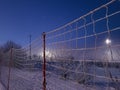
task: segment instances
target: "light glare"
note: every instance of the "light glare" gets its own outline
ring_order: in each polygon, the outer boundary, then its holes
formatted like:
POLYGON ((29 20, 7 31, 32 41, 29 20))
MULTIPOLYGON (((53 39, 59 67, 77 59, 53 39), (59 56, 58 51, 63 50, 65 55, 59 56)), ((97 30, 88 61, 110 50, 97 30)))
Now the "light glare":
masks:
MULTIPOLYGON (((45 53, 47 58, 48 56, 49 58, 52 57, 52 53, 50 51, 46 51, 45 53)), ((41 57, 43 57, 43 53, 40 53, 41 57)))
POLYGON ((106 39, 105 43, 106 41, 106 44, 111 44, 111 40, 110 39, 106 39))

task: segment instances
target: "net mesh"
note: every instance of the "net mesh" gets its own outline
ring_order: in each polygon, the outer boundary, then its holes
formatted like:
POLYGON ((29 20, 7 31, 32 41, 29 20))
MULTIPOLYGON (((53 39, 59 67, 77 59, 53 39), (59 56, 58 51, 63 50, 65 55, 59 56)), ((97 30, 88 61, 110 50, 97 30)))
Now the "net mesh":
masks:
POLYGON ((42 36, 33 41, 28 45, 19 49, 12 48, 8 52, 4 53, 0 52, 0 80, 4 87, 8 90, 104 90, 120 90, 120 49, 120 39, 119 41, 120 35, 120 22, 119 18, 120 14, 120 0, 112 0, 106 4, 105 4, 100 7, 95 9, 73 21, 61 27, 46 33, 43 33, 47 36, 45 37, 42 36), (42 86, 46 85, 46 89, 42 86), (44 70, 46 73, 44 76, 44 70), (44 81, 46 78, 46 84, 44 81))
POLYGON ((1 68, 1 81, 4 86, 5 86, 5 90, 41 90, 42 88, 42 75, 41 70, 42 72, 42 67, 41 63, 42 59, 40 56, 40 52, 42 47, 41 38, 40 38, 38 39, 37 39, 31 43, 31 44, 20 49, 15 49, 13 48, 8 52, 4 55, 3 59, 1 65, 2 63, 1 68))
MULTIPOLYGON (((47 81, 49 84, 47 85, 49 89, 49 85, 54 84, 55 88, 62 88, 59 90, 77 90, 81 88, 83 89, 81 90, 102 90, 102 89, 106 90, 110 90, 115 89, 119 90, 120 79, 119 64, 120 63, 119 58, 119 51, 120 45, 119 47, 120 42, 119 42, 118 38, 120 38, 119 33, 120 27, 119 20, 117 20, 117 19, 120 14, 119 8, 115 8, 115 7, 119 7, 120 5, 119 1, 115 2, 114 1, 114 0, 107 4, 100 7, 77 19, 69 23, 64 26, 52 31, 48 32, 47 31, 46 38, 47 48, 46 52, 47 64, 46 62, 48 76, 47 81), (56 80, 53 82, 49 82, 52 81, 51 78, 52 79, 56 80), (58 81, 61 83, 56 83, 58 81), (113 10, 114 7, 114 11, 113 10)), ((50 90, 52 90, 52 87, 50 87, 50 90)))

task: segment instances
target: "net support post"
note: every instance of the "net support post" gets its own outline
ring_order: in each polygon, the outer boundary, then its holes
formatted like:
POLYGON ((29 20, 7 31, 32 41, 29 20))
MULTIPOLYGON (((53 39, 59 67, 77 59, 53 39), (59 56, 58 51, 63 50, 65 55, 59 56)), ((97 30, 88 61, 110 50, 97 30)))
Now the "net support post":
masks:
POLYGON ((10 84, 10 79, 11 73, 11 69, 13 57, 13 48, 11 46, 10 53, 10 57, 9 66, 8 77, 7 90, 11 89, 9 88, 10 84))
POLYGON ((46 55, 44 54, 46 54, 45 50, 46 52, 46 33, 44 31, 42 35, 43 39, 43 90, 46 90, 46 55))

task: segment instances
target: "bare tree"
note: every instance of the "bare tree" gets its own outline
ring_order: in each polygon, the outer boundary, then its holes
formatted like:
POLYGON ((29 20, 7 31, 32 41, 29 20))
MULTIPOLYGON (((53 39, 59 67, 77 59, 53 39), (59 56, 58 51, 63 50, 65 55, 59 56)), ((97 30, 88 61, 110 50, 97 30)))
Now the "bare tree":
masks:
POLYGON ((2 47, 4 53, 8 52, 11 48, 20 49, 22 47, 20 45, 15 43, 16 42, 11 41, 7 41, 2 47))

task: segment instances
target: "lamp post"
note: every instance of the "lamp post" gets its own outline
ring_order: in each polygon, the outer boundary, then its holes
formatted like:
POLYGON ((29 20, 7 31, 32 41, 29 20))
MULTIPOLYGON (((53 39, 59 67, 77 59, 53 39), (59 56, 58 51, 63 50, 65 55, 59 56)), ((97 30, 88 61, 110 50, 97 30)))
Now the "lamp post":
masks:
POLYGON ((107 45, 109 49, 111 57, 111 60, 113 60, 113 53, 111 48, 111 44, 112 42, 108 37, 105 41, 105 42, 107 45))
POLYGON ((30 51, 29 49, 30 53, 29 51, 29 57, 31 61, 31 39, 32 35, 29 35, 30 40, 29 43, 29 47, 30 51))

